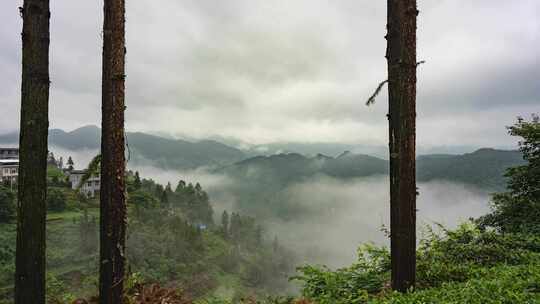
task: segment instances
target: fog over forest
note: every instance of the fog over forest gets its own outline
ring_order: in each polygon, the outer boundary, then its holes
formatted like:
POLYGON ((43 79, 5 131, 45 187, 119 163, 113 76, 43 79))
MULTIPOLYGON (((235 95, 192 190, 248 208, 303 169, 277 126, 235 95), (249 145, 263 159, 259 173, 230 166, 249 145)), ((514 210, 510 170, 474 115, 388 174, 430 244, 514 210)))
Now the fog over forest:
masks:
MULTIPOLYGON (((264 219, 264 226, 267 237, 271 238, 275 235, 288 248, 295 251, 301 259, 300 263, 317 263, 336 268, 350 264, 356 257, 356 250, 361 243, 372 242, 382 245, 390 245, 386 232, 389 227, 389 193, 388 176, 373 176, 364 178, 342 179, 319 175, 298 183, 291 184, 282 192, 290 205, 297 207, 305 212, 302 216, 292 220, 285 220, 276 216, 264 219)), ((418 184, 419 192, 417 207, 417 227, 420 235, 428 227, 437 229, 438 223, 448 228, 455 228, 458 224, 487 213, 489 209, 490 194, 473 186, 441 180, 418 184)), ((239 198, 231 190, 239 181, 229 176, 213 173, 203 168, 191 170, 165 170, 152 165, 152 161, 138 161, 137 165, 128 165, 129 170, 138 171, 143 178, 150 178, 165 186, 169 181, 174 188, 180 179, 189 182, 199 182, 209 194, 214 211, 215 219, 217 223, 223 211, 246 213, 237 206, 239 198)), ((72 156, 77 168, 83 168, 99 152, 95 150, 81 150, 75 151, 53 146, 50 151, 65 158, 72 156)))

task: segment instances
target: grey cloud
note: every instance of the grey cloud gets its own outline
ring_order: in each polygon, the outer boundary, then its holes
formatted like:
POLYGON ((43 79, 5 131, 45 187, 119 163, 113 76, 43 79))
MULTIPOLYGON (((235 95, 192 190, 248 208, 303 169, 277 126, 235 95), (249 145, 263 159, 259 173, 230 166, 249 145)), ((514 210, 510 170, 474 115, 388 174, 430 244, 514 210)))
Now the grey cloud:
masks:
MULTIPOLYGON (((385 39, 386 10, 384 1, 345 1, 301 0, 293 1, 199 0, 177 1, 168 0, 158 3, 138 1, 127 3, 127 103, 127 127, 133 130, 186 134, 192 137, 223 136, 256 143, 283 141, 367 143, 386 144, 386 93, 381 94, 375 106, 368 108, 362 104, 378 83, 386 78, 385 39)), ((441 144, 454 144, 465 135, 467 144, 502 146, 511 143, 503 128, 517 116, 540 111, 540 94, 536 84, 540 70, 537 50, 540 45, 540 4, 535 0, 503 1, 420 1, 418 44, 419 58, 428 61, 418 69, 419 145, 432 146, 441 138, 449 141, 441 144)), ((102 5, 96 2, 58 1, 52 4, 51 37, 51 126, 71 129, 87 123, 99 124, 102 5)), ((0 80, 7 88, 0 92, 2 108, 14 113, 18 112, 20 72, 20 19, 17 14, 18 3, 6 1, 0 4, 0 12, 4 25, 0 30, 0 37, 4 43, 0 51, 0 80)), ((16 129, 19 115, 12 115, 0 123, 0 130, 16 129)))

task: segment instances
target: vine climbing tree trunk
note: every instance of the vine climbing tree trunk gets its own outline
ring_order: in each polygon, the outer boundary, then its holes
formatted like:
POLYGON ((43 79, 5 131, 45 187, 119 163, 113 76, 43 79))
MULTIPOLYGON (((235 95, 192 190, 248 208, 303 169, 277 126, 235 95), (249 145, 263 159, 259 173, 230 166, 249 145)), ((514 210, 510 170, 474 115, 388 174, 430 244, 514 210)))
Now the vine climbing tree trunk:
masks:
POLYGON ((415 282, 416 254, 416 178, 415 174, 416 92, 416 20, 418 12, 416 0, 387 0, 387 50, 386 54, 388 69, 389 113, 390 190, 391 218, 391 249, 392 289, 403 292, 414 286, 415 282))
POLYGON ((102 130, 101 153, 100 223, 100 279, 99 284, 100 304, 117 304, 122 303, 125 262, 126 205, 125 198, 125 173, 124 114, 125 104, 124 100, 125 90, 125 0, 104 0, 104 7, 102 82, 102 130))
POLYGON ((50 13, 48 0, 25 0, 20 12, 23 18, 22 43, 22 72, 20 138, 19 140, 20 156, 18 183, 18 209, 16 255, 15 288, 15 304, 45 304, 45 246, 46 194, 47 147, 48 125, 49 73, 49 42, 50 36, 49 27, 50 13))

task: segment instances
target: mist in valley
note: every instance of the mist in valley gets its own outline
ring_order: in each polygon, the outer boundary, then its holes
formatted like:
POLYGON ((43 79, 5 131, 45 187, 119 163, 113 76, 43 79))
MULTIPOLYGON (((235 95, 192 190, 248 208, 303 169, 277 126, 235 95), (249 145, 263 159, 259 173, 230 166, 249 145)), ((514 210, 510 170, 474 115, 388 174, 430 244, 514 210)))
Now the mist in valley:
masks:
MULTIPOLYGON (((286 188, 292 204, 299 204, 309 211, 306 216, 294 221, 283 221, 276 218, 268 224, 269 229, 277 234, 291 248, 295 249, 304 260, 301 262, 322 264, 332 267, 339 267, 351 264, 356 259, 356 250, 361 243, 372 242, 381 245, 390 245, 385 231, 389 228, 389 198, 387 177, 383 176, 344 180, 321 176, 286 188)), ((455 226, 471 217, 476 217, 488 212, 489 195, 478 190, 464 185, 440 181, 419 184, 420 193, 417 203, 418 229, 420 233, 425 227, 439 223, 449 228, 455 226)))
MULTIPOLYGON (((339 179, 321 175, 288 186, 277 195, 286 199, 285 204, 296 210, 301 210, 302 214, 291 220, 274 216, 262 218, 239 206, 242 199, 234 190, 238 184, 244 182, 225 175, 213 174, 203 169, 186 171, 164 170, 151 166, 135 167, 131 170, 138 170, 143 177, 151 178, 163 184, 169 182, 174 186, 181 179, 187 182, 199 182, 209 194, 217 224, 224 210, 255 216, 258 221, 264 222, 265 236, 270 239, 277 237, 280 243, 287 248, 294 251, 299 259, 298 263, 313 263, 322 264, 332 267, 340 267, 348 265, 356 259, 356 250, 362 243, 371 242, 381 245, 388 245, 389 241, 384 230, 389 228, 389 209, 388 178, 383 176, 349 179, 339 179)), ((451 228, 471 218, 480 216, 488 212, 490 195, 484 191, 467 185, 440 180, 419 184, 419 194, 417 204, 418 211, 417 216, 419 235, 428 226, 434 227, 438 224, 451 228)))
MULTIPOLYGON (((179 180, 194 183, 200 183, 209 194, 214 212, 215 222, 219 223, 221 213, 225 210, 253 216, 264 223, 265 236, 269 239, 276 237, 282 245, 296 253, 300 263, 315 263, 337 268, 348 265, 356 259, 356 250, 362 243, 371 242, 381 245, 389 245, 389 240, 385 232, 389 227, 389 188, 387 176, 374 176, 363 178, 341 179, 320 175, 289 185, 277 194, 291 209, 300 210, 301 214, 293 219, 284 219, 278 216, 262 216, 240 207, 241 198, 235 190, 241 181, 227 175, 213 173, 206 169, 186 170, 182 171, 161 169, 148 162, 142 165, 138 164, 128 165, 129 169, 139 172, 142 178, 150 178, 164 185, 170 182, 174 190, 179 180)), ((490 194, 472 186, 440 180, 418 184, 419 192, 417 203, 417 225, 420 235, 427 226, 433 226, 437 223, 449 228, 454 227, 472 217, 478 217, 488 212, 490 194)), ((86 152, 80 153, 70 151, 74 158, 81 161, 89 159, 86 152)))
MULTIPOLYGON (((209 193, 214 213, 215 222, 219 224, 221 213, 225 210, 253 216, 264 223, 265 236, 269 239, 276 237, 282 245, 295 252, 299 263, 313 263, 322 264, 332 267, 340 267, 351 264, 356 258, 356 250, 362 243, 371 242, 380 245, 389 245, 389 240, 385 232, 389 227, 389 192, 388 177, 383 175, 349 179, 341 179, 320 175, 290 184, 276 194, 283 203, 295 210, 300 210, 301 214, 292 220, 265 213, 264 217, 243 208, 240 203, 242 199, 237 192, 239 184, 244 182, 228 175, 215 173, 208 169, 202 168, 191 170, 165 170, 153 165, 152 161, 137 159, 137 161, 128 163, 128 169, 139 172, 142 178, 150 178, 163 185, 170 183, 174 189, 180 179, 194 184, 198 182, 209 193)), ((451 228, 473 217, 481 216, 489 211, 490 194, 483 190, 468 185, 440 180, 418 184, 419 192, 417 203, 417 225, 420 236, 427 226, 438 224, 451 228)), ((77 168, 84 168, 98 151, 84 150, 76 151, 53 147, 50 151, 67 159, 68 155, 74 159, 77 168)))

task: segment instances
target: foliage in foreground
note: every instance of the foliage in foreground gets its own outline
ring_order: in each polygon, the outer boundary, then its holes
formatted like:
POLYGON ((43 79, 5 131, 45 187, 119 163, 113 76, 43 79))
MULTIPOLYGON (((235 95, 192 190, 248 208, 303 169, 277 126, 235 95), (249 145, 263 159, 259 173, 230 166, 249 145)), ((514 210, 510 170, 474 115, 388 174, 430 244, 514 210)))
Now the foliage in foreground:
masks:
POLYGON ((524 158, 527 162, 525 165, 514 167, 507 170, 506 176, 508 179, 508 190, 502 193, 496 194, 493 199, 492 206, 493 212, 477 220, 482 227, 493 227, 502 232, 513 232, 518 231, 528 233, 540 234, 540 186, 540 117, 537 115, 533 115, 530 121, 519 118, 516 124, 508 128, 509 134, 513 136, 520 136, 519 149, 522 153, 524 158))
POLYGON ((417 290, 413 293, 402 294, 389 292, 388 284, 390 275, 389 252, 385 247, 365 246, 360 249, 358 262, 349 267, 333 271, 324 267, 306 266, 298 268, 300 274, 293 279, 303 282, 302 295, 318 304, 373 303, 536 303, 527 301, 540 300, 540 237, 531 235, 509 234, 500 234, 494 231, 483 232, 472 224, 465 224, 454 231, 446 231, 441 235, 431 232, 419 246, 417 260, 417 290))

